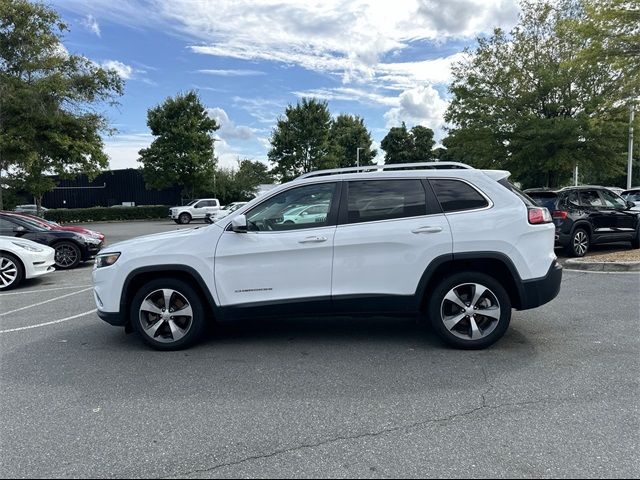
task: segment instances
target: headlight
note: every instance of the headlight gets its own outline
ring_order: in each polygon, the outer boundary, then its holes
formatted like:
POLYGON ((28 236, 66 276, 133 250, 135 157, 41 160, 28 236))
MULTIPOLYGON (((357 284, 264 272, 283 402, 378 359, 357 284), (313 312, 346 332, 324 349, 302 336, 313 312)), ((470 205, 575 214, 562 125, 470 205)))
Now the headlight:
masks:
POLYGON ((45 250, 44 249, 37 247, 33 246, 29 244, 18 242, 12 242, 13 244, 31 252, 42 252, 45 250))
POLYGON ((121 253, 118 252, 114 253, 101 254, 95 257, 95 268, 100 268, 110 266, 114 264, 118 259, 121 253))
POLYGON ((86 243, 96 245, 100 244, 101 241, 97 238, 93 237, 89 235, 82 234, 78 234, 79 237, 86 243))

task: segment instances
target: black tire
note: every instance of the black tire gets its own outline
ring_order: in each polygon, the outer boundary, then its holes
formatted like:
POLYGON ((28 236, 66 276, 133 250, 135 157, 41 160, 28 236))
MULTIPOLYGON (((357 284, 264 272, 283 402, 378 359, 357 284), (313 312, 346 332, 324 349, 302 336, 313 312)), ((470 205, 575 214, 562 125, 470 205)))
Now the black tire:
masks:
POLYGON ((154 280, 145 284, 135 295, 132 301, 129 317, 132 327, 144 342, 155 349, 165 351, 184 349, 196 343, 203 335, 207 322, 203 302, 196 290, 188 283, 179 279, 168 277, 154 280), (191 308, 192 314, 191 322, 185 334, 178 340, 174 341, 172 331, 168 320, 161 320, 165 324, 157 328, 154 334, 148 333, 144 329, 157 325, 152 319, 157 318, 159 322, 161 317, 147 312, 141 312, 141 307, 146 298, 163 289, 174 290, 177 294, 170 295, 172 299, 186 299, 191 308))
POLYGON ((185 212, 181 214, 180 214, 178 218, 179 224, 188 224, 191 222, 192 218, 190 214, 185 212))
MULTIPOLYGON (((442 280, 430 294, 427 305, 427 314, 431 325, 438 336, 449 346, 462 349, 481 349, 489 347, 501 338, 508 328, 511 318, 511 302, 508 294, 502 284, 492 277, 483 273, 474 271, 466 271, 451 275, 442 280), (475 294, 475 288, 466 286, 470 284, 479 284, 488 289, 488 293, 483 294, 475 303, 481 307, 476 310, 473 305, 466 305, 473 312, 459 320, 451 330, 445 326, 446 309, 449 308, 449 303, 444 301, 447 294, 460 286, 459 293, 469 289, 469 296, 475 294), (482 315, 483 303, 488 307, 492 304, 500 309, 499 318, 493 319, 488 316, 482 315), (471 339, 471 320, 473 316, 473 323, 480 329, 476 331, 483 335, 476 339, 471 339)), ((449 318, 466 315, 462 310, 454 304, 450 306, 460 309, 449 318)))
POLYGON ((82 260, 82 255, 79 247, 74 242, 66 241, 56 243, 53 247, 55 250, 55 264, 57 269, 69 269, 76 268, 82 260))
POLYGON ((572 234, 569 243, 565 248, 569 256, 576 257, 582 257, 588 252, 590 245, 590 239, 589 232, 582 228, 576 228, 572 234))
POLYGON ((0 290, 2 291, 11 289, 16 287, 24 280, 25 272, 21 261, 15 256, 9 253, 0 252, 0 290))

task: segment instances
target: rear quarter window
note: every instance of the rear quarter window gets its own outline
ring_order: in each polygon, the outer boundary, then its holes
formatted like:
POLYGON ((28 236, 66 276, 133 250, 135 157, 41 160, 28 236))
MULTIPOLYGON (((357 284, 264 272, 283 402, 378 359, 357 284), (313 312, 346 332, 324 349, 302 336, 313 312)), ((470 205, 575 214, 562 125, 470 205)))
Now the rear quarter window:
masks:
POLYGON ((478 192, 474 187, 460 180, 448 179, 430 179, 429 181, 443 210, 445 213, 478 209, 483 208, 488 206, 488 202, 485 197, 478 192))

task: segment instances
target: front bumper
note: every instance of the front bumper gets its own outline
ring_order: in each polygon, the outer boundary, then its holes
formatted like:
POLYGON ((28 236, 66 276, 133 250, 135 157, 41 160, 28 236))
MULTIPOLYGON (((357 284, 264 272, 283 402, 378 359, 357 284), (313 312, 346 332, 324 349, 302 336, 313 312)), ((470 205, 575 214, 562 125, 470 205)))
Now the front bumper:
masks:
POLYGON ((518 309, 523 310, 535 308, 551 301, 557 296, 560 290, 562 278, 562 266, 555 260, 550 267, 548 272, 545 276, 541 278, 523 281, 521 285, 520 294, 521 301, 518 309))

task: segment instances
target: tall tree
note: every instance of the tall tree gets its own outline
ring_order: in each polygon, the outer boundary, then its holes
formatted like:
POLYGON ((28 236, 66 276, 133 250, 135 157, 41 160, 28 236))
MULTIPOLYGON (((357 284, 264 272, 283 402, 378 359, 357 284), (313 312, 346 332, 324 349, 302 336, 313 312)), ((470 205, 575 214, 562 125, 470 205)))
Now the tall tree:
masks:
POLYGON ((175 185, 180 186, 183 190, 183 195, 192 198, 209 182, 215 171, 216 159, 214 155, 213 134, 219 127, 214 119, 209 117, 196 92, 191 91, 184 94, 179 94, 173 98, 168 98, 161 104, 148 111, 147 124, 155 138, 150 147, 139 151, 145 182, 149 187, 159 189, 175 185))
MULTIPOLYGON (((56 185, 46 174, 56 174, 64 177, 84 173, 92 177, 108 165, 108 159, 103 150, 102 134, 110 132, 106 118, 96 110, 104 102, 112 103, 123 91, 123 83, 116 72, 103 69, 84 57, 69 54, 62 44, 63 35, 67 28, 56 11, 41 3, 31 3, 25 0, 1 0, 0 5, 0 171, 9 171, 21 180, 24 188, 36 197, 36 202, 40 207, 42 195, 56 185)), ((2 194, 2 182, 0 182, 0 199, 2 194)))
POLYGON ((385 164, 395 164, 408 163, 410 162, 411 140, 409 132, 406 127, 404 121, 400 127, 392 127, 380 143, 381 147, 385 152, 385 164))
POLYGON ((417 125, 408 130, 404 121, 400 127, 392 127, 381 143, 381 148, 386 151, 385 158, 385 164, 393 164, 423 162, 431 161, 435 159, 435 154, 432 149, 435 144, 433 130, 423 126, 417 125))
POLYGON ((478 39, 478 48, 453 67, 452 99, 445 118, 453 127, 448 138, 450 154, 476 166, 506 168, 525 186, 557 186, 568 182, 576 163, 583 169, 597 169, 614 173, 621 168, 621 152, 624 148, 625 117, 620 106, 606 100, 618 81, 608 66, 600 62, 575 61, 590 40, 578 34, 573 25, 584 20, 584 13, 579 0, 563 0, 559 2, 534 1, 524 3, 520 22, 508 35, 498 29, 491 37, 478 39))
POLYGON ((273 178, 272 174, 264 163, 247 159, 239 159, 237 168, 218 168, 215 173, 215 187, 211 185, 210 193, 220 199, 223 204, 238 201, 246 201, 251 199, 256 195, 259 184, 268 184, 273 182, 273 178))
POLYGON ((359 165, 373 165, 373 159, 377 153, 376 149, 371 149, 372 143, 371 134, 367 129, 362 118, 358 116, 354 116, 345 114, 341 114, 332 121, 329 133, 329 141, 330 145, 329 154, 333 165, 340 168, 356 167, 358 158, 358 149, 360 149, 359 154, 359 165))
POLYGON ((315 170, 334 166, 329 156, 329 132, 331 120, 327 102, 304 98, 294 106, 290 105, 286 108, 284 116, 279 118, 271 136, 271 148, 268 153, 268 159, 275 165, 273 172, 285 181, 295 178, 301 174, 315 170))

